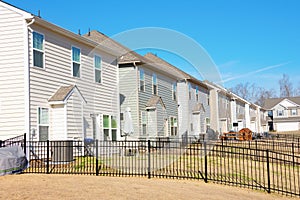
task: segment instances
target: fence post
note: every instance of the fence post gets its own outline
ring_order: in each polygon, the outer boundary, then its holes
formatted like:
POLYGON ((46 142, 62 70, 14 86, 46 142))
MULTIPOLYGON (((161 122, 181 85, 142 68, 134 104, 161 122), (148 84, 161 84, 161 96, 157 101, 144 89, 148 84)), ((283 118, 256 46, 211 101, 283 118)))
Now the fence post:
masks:
POLYGON ((295 156, 294 158, 295 154, 294 147, 294 141, 292 144, 292 156, 293 164, 293 168, 295 165, 295 156))
POLYGON ((50 173, 49 170, 49 163, 50 151, 49 153, 50 149, 50 143, 48 139, 47 141, 47 164, 46 173, 49 174, 50 173))
POLYGON ((99 174, 99 165, 98 154, 99 156, 98 147, 98 140, 94 141, 96 142, 96 176, 100 175, 99 174))
POLYGON ((150 161, 151 157, 150 153, 151 149, 151 144, 149 139, 148 142, 148 179, 152 178, 151 177, 151 159, 150 161))
POLYGON ((26 133, 24 133, 24 153, 27 158, 27 148, 26 141, 27 143, 26 138, 26 133))
POLYGON ((267 162, 267 173, 268 183, 268 187, 267 192, 270 193, 271 193, 270 182, 270 168, 269 161, 270 163, 269 156, 269 151, 267 148, 266 152, 267 162))
POLYGON ((208 177, 207 168, 208 170, 207 165, 208 165, 207 158, 207 145, 205 140, 204 145, 204 154, 205 158, 204 156, 205 160, 205 164, 204 162, 205 166, 205 179, 204 180, 206 184, 208 181, 208 177))

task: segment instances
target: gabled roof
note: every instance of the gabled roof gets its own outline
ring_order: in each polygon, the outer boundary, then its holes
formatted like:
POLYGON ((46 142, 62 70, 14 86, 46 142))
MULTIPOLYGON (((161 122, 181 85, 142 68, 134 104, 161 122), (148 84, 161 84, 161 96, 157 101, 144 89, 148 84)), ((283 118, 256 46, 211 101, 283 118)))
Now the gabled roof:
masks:
POLYGON ((266 99, 263 106, 265 109, 270 110, 275 107, 275 106, 281 102, 286 99, 296 104, 300 105, 300 97, 285 97, 283 98, 274 98, 266 99))
POLYGON ((66 102, 73 93, 73 92, 77 92, 78 93, 80 98, 81 98, 82 102, 86 103, 86 101, 79 90, 76 85, 71 85, 67 86, 62 86, 52 95, 48 101, 51 104, 65 104, 66 102))
POLYGON ((96 30, 93 30, 88 33, 84 35, 83 36, 83 37, 98 43, 111 49, 115 50, 119 55, 119 63, 126 63, 141 62, 145 61, 142 56, 138 54, 130 49, 126 47, 114 40, 110 38, 104 34, 96 30))
POLYGON ((166 108, 164 103, 161 97, 154 95, 148 100, 148 101, 146 105, 146 109, 155 108, 157 107, 155 106, 159 103, 161 104, 163 108, 166 108))
POLYGON ((154 63, 167 68, 171 71, 172 71, 178 74, 178 76, 188 80, 193 83, 200 85, 203 87, 208 88, 206 84, 203 82, 181 70, 175 66, 169 63, 156 55, 155 55, 151 53, 147 53, 144 57, 151 61, 154 65, 154 63))

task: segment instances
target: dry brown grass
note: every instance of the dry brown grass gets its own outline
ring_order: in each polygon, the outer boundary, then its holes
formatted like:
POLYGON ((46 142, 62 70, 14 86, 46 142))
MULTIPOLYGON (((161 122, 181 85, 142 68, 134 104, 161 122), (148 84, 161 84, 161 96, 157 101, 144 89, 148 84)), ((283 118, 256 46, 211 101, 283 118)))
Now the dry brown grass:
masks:
POLYGON ((206 184, 202 181, 197 181, 170 179, 157 179, 113 177, 105 177, 69 175, 52 175, 30 174, 23 174, 21 175, 13 175, 0 177, 0 199, 13 199, 17 200, 36 199, 41 199, 45 200, 50 199, 121 199, 129 199, 133 200, 138 199, 150 200, 157 199, 206 199, 215 200, 219 199, 244 200, 272 200, 279 199, 283 200, 292 199, 297 199, 274 194, 269 194, 262 192, 233 187, 214 184, 210 183, 206 184))

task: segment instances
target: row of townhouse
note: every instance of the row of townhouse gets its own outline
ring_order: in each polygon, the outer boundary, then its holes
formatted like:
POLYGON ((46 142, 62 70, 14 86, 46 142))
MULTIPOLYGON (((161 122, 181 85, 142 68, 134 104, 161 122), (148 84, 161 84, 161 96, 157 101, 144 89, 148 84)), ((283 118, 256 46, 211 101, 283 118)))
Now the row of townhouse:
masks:
POLYGON ((267 130, 266 110, 256 105, 246 101, 222 87, 208 81, 200 81, 160 58, 150 53, 142 56, 97 31, 91 31, 83 36, 73 33, 20 9, 6 3, 0 2, 0 103, 0 140, 24 133, 29 133, 30 140, 81 140, 88 138, 103 140, 117 140, 124 139, 124 113, 130 109, 133 128, 133 133, 128 137, 141 140, 153 138, 181 139, 185 137, 197 137, 201 134, 205 135, 208 130, 218 134, 234 129, 250 128, 255 132, 262 132, 267 130))

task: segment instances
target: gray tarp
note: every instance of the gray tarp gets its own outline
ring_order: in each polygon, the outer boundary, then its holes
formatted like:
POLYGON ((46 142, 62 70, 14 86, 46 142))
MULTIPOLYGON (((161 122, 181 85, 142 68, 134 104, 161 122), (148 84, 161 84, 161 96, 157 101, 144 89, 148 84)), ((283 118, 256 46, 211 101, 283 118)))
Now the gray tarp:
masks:
POLYGON ((28 162, 26 157, 21 147, 19 146, 12 146, 10 147, 6 147, 0 148, 0 176, 6 175, 9 174, 19 173, 26 169, 28 165, 28 162))

